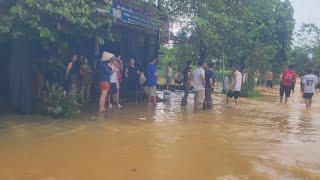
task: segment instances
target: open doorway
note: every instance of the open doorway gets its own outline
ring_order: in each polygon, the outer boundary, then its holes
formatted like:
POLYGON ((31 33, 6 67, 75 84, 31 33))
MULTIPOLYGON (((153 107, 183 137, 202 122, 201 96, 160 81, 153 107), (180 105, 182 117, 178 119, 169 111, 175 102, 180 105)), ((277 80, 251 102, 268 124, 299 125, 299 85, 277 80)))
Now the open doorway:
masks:
POLYGON ((10 87, 10 83, 9 82, 10 78, 9 75, 10 75, 9 71, 10 67, 9 68, 10 56, 10 41, 0 41, 0 110, 1 108, 0 113, 6 110, 8 106, 7 105, 9 102, 10 90, 9 92, 10 87))

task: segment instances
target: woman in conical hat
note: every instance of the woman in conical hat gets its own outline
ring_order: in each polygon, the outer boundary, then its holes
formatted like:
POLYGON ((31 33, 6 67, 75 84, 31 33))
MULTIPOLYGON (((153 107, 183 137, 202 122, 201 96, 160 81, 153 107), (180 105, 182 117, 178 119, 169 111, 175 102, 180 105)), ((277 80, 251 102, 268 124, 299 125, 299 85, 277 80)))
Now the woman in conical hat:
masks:
POLYGON ((101 58, 101 62, 99 67, 100 75, 101 73, 100 82, 100 87, 101 93, 99 101, 99 112, 102 113, 106 111, 105 106, 106 98, 108 94, 110 87, 110 79, 112 72, 112 70, 108 63, 114 56, 114 54, 107 52, 103 52, 101 58))

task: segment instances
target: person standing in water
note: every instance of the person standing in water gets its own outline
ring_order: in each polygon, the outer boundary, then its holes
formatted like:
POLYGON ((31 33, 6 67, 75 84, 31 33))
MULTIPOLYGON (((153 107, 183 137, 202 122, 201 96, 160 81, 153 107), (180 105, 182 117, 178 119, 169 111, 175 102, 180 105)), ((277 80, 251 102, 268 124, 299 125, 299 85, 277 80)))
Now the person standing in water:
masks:
POLYGON ((156 100, 157 94, 156 90, 157 82, 157 72, 156 59, 152 59, 148 65, 146 70, 147 74, 147 80, 148 98, 148 105, 149 107, 153 105, 153 106, 157 106, 156 105, 157 98, 156 100))
POLYGON ((170 90, 170 86, 172 85, 173 77, 173 64, 171 61, 168 65, 167 69, 166 70, 166 90, 170 90))
POLYGON ((77 55, 73 55, 72 57, 71 55, 71 59, 67 66, 66 73, 65 71, 66 86, 66 90, 69 95, 70 93, 73 89, 77 87, 78 83, 78 78, 79 68, 78 57, 77 55))
POLYGON ((283 71, 281 78, 280 89, 280 103, 284 102, 283 101, 284 95, 285 97, 285 103, 287 103, 289 98, 290 98, 291 93, 292 89, 293 83, 296 79, 296 75, 294 71, 292 70, 293 66, 291 65, 289 65, 287 69, 283 71))
POLYGON ((109 108, 112 108, 112 102, 114 102, 119 110, 122 106, 120 104, 120 81, 119 76, 120 76, 119 62, 116 58, 113 58, 111 62, 110 66, 112 70, 112 71, 110 79, 110 90, 108 100, 109 104, 109 108))
POLYGON ((206 109, 208 109, 212 108, 212 94, 214 90, 215 82, 215 76, 214 65, 211 61, 208 66, 208 68, 205 73, 205 79, 206 83, 205 92, 205 101, 204 105, 206 109))
POLYGON ((313 74, 311 69, 308 69, 306 72, 306 74, 303 79, 304 88, 304 92, 303 97, 305 100, 307 110, 308 109, 311 107, 312 103, 312 98, 313 98, 315 91, 316 93, 316 88, 319 82, 317 80, 317 76, 313 74))
POLYGON ((93 72, 91 66, 89 64, 88 58, 84 57, 82 64, 80 68, 81 84, 81 101, 82 103, 91 101, 90 98, 90 93, 92 80, 93 72))
POLYGON ((139 69, 136 65, 135 63, 135 59, 133 58, 131 58, 128 65, 127 66, 125 72, 126 79, 127 85, 127 93, 126 91, 128 101, 131 102, 137 102, 137 99, 139 87, 139 77, 140 73, 139 69))
POLYGON ((226 100, 226 104, 229 104, 229 98, 234 98, 235 102, 235 103, 238 107, 239 104, 238 100, 240 95, 242 83, 242 75, 240 71, 238 66, 234 66, 233 71, 233 76, 232 85, 228 93, 227 94, 226 100))
POLYGON ((99 113, 102 113, 106 111, 105 105, 109 90, 110 86, 110 81, 112 70, 110 66, 110 62, 111 60, 114 56, 113 54, 106 52, 105 51, 102 55, 101 61, 98 67, 98 73, 100 84, 100 90, 99 107, 99 113))
POLYGON ((269 70, 268 72, 267 70, 266 77, 266 82, 268 91, 271 91, 273 88, 273 72, 269 70))
POLYGON ((204 61, 200 61, 197 69, 195 69, 194 74, 194 90, 195 94, 194 99, 194 112, 198 112, 202 109, 205 97, 205 87, 206 83, 205 78, 205 72, 204 68, 206 67, 206 62, 204 61))
POLYGON ((187 105, 187 103, 191 87, 192 75, 192 61, 187 61, 186 65, 183 70, 183 83, 184 93, 184 97, 183 97, 181 102, 181 106, 183 106, 187 105))

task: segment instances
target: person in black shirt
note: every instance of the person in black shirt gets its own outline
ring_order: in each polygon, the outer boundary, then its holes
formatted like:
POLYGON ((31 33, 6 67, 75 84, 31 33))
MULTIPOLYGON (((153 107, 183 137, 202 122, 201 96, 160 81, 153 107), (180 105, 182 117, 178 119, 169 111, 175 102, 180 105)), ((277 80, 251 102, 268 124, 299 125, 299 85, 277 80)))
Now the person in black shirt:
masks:
POLYGON ((80 63, 79 65, 78 57, 77 55, 73 55, 72 57, 71 55, 71 59, 68 64, 67 67, 65 74, 65 78, 67 83, 66 86, 66 90, 68 94, 69 94, 72 89, 72 88, 76 88, 78 86, 79 76, 78 78, 79 73, 80 63))
POLYGON ((209 109, 212 108, 212 92, 214 91, 215 81, 215 77, 214 64, 211 62, 208 67, 210 67, 206 70, 205 75, 206 86, 205 89, 205 98, 204 107, 205 109, 209 109))
POLYGON ((131 58, 127 67, 126 68, 125 74, 127 79, 127 97, 128 101, 132 102, 136 102, 137 100, 138 91, 139 87, 139 76, 140 72, 138 67, 136 66, 135 61, 133 58, 131 58))
POLYGON ((183 106, 187 105, 187 102, 189 95, 191 87, 192 73, 192 61, 187 61, 186 65, 183 70, 183 82, 184 92, 184 96, 181 103, 181 106, 183 106))

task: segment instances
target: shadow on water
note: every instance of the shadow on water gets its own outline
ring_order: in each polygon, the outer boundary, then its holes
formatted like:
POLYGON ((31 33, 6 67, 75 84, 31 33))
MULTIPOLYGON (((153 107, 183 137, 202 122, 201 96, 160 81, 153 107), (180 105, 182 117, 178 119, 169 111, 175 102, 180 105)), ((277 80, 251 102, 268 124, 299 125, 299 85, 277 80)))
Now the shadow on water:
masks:
POLYGON ((84 114, 77 119, 69 120, 53 120, 49 118, 40 116, 2 116, 0 122, 0 179, 134 179, 156 179, 197 179, 201 180, 218 179, 272 179, 305 178, 313 179, 320 178, 320 155, 319 151, 320 145, 320 122, 320 113, 317 109, 320 105, 318 94, 314 108, 309 111, 305 110, 299 93, 295 94, 290 103, 286 105, 277 103, 278 98, 274 92, 257 99, 241 99, 241 106, 229 108, 224 105, 224 97, 220 95, 214 95, 214 107, 210 111, 194 114, 192 103, 185 107, 180 107, 178 94, 169 102, 159 103, 155 109, 149 108, 141 104, 130 104, 119 110, 113 109, 102 115, 90 114, 84 114))

